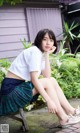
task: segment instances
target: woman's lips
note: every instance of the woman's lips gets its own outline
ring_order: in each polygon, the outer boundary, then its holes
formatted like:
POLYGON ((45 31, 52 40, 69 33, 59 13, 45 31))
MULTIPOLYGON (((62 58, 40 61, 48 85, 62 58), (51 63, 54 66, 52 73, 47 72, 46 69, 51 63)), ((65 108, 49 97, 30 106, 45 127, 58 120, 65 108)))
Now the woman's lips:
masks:
POLYGON ((46 49, 50 49, 50 47, 45 47, 46 49))

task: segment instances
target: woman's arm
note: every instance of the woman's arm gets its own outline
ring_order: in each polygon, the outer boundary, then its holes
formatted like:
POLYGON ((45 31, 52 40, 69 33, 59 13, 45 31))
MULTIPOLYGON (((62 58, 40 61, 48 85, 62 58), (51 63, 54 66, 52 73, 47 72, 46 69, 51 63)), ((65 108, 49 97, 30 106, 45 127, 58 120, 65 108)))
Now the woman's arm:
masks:
POLYGON ((47 51, 44 55, 45 61, 45 68, 46 69, 42 70, 42 75, 47 78, 50 78, 51 76, 51 70, 49 58, 49 53, 47 51))
POLYGON ((58 112, 57 111, 57 110, 53 102, 49 96, 46 91, 43 87, 38 78, 37 73, 38 72, 30 72, 31 78, 31 80, 35 88, 42 96, 45 100, 47 104, 48 108, 48 111, 54 113, 58 112))
POLYGON ((49 58, 49 54, 53 53, 55 51, 56 47, 54 45, 51 50, 47 52, 44 53, 45 63, 45 68, 46 69, 42 70, 42 75, 47 78, 50 78, 51 76, 51 70, 49 58))
POLYGON ((44 98, 46 102, 50 100, 48 99, 50 99, 45 90, 41 84, 38 78, 37 73, 38 72, 31 72, 30 76, 31 74, 31 80, 35 88, 36 90, 37 88, 37 90, 44 98))

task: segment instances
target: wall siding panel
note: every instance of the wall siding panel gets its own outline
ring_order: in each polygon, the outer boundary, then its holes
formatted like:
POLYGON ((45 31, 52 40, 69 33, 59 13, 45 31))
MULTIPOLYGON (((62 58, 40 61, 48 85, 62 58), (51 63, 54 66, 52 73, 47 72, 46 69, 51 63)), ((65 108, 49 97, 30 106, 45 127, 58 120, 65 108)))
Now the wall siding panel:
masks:
POLYGON ((17 7, 11 8, 13 7, 7 8, 6 7, 1 9, 0 7, 0 13, 24 13, 24 12, 23 8, 15 8, 17 7))
POLYGON ((20 42, 21 39, 22 41, 25 37, 26 40, 28 40, 27 35, 14 35, 12 36, 0 36, 0 44, 4 43, 8 43, 12 42, 10 43, 14 42, 17 43, 15 42, 20 42))
POLYGON ((23 19, 21 20, 25 19, 25 15, 24 17, 23 13, 10 13, 6 12, 8 13, 0 13, 0 20, 18 20, 16 19, 20 20, 23 19))
POLYGON ((8 35, 14 35, 18 34, 19 35, 26 34, 27 36, 27 32, 26 27, 17 27, 15 28, 1 28, 0 30, 0 34, 1 36, 8 35))
POLYGON ((20 49, 18 50, 14 50, 10 51, 12 50, 8 51, 4 51, 0 52, 0 58, 15 58, 18 54, 19 56, 19 53, 24 49, 20 49))
POLYGON ((4 28, 8 27, 8 28, 12 27, 10 28, 14 27, 12 28, 19 27, 26 27, 26 21, 24 20, 0 20, 0 28, 4 28))
POLYGON ((26 41, 28 41, 28 35, 26 23, 26 19, 24 11, 24 8, 6 8, 4 9, 0 9, 0 58, 15 58, 20 52, 21 50, 22 52, 23 46, 21 42, 22 39, 23 41, 25 37, 26 41))
POLYGON ((3 43, 5 44, 0 44, 0 52, 7 51, 12 50, 10 51, 14 50, 23 49, 23 44, 21 42, 18 42, 14 43, 5 43, 7 44, 3 43), (6 47, 5 48, 5 46, 6 46, 6 47))

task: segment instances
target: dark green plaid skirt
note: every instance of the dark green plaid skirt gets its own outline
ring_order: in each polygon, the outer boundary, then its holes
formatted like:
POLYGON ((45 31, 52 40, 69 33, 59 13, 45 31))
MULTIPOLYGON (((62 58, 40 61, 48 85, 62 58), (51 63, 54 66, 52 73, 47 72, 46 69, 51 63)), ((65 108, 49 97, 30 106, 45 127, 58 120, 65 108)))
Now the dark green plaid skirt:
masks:
POLYGON ((20 109, 18 108, 22 108, 27 104, 32 101, 36 100, 38 96, 39 95, 37 95, 33 97, 32 90, 34 87, 32 83, 33 82, 27 81, 29 82, 26 82, 23 80, 14 79, 10 78, 5 78, 2 83, 1 89, 0 92, 0 116, 9 114, 13 112, 16 112, 20 109))

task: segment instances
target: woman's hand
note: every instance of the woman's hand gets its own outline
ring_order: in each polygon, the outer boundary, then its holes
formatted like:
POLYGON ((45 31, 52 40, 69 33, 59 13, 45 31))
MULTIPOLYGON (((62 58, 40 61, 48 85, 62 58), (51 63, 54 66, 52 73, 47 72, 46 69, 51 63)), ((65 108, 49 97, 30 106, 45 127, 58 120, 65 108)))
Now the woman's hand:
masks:
POLYGON ((56 49, 56 47, 54 45, 49 52, 49 54, 53 53, 56 49))
POLYGON ((49 54, 48 55, 52 53, 56 50, 56 47, 54 45, 49 51, 45 52, 45 54, 49 54))
POLYGON ((50 100, 47 102, 48 111, 51 113, 57 114, 55 113, 57 113, 57 109, 55 104, 50 100))

